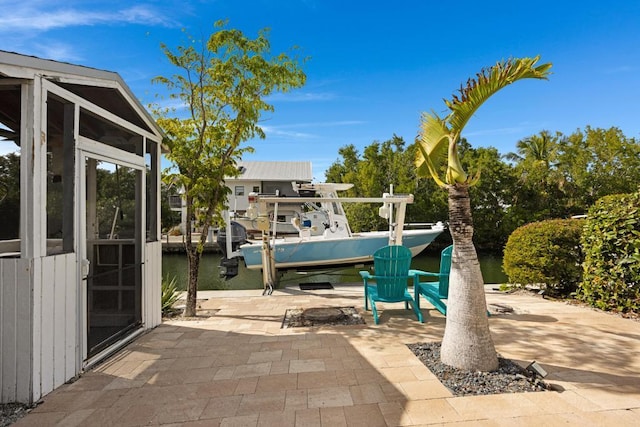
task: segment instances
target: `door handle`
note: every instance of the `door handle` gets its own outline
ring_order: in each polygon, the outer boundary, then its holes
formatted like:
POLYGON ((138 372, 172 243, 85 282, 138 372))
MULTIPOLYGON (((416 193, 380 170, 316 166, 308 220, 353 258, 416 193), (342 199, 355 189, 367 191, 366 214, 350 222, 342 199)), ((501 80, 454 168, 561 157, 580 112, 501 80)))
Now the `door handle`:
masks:
POLYGON ((86 279, 89 274, 90 268, 90 261, 87 259, 82 259, 81 262, 82 270, 81 274, 82 274, 83 279, 86 279))

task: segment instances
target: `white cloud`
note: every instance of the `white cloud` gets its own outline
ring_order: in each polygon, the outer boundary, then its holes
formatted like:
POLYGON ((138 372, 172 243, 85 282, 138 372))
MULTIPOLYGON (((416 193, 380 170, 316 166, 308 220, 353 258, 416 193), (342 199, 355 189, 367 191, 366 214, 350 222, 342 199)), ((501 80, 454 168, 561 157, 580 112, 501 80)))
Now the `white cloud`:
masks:
POLYGON ((322 101, 327 101, 332 100, 337 98, 336 94, 325 92, 326 93, 318 92, 317 93, 311 92, 295 92, 291 93, 277 93, 269 96, 267 99, 268 102, 299 102, 322 101))
MULTIPOLYGON (((92 10, 76 8, 60 8, 52 9, 37 2, 26 2, 26 4, 5 8, 11 12, 3 14, 2 23, 0 33, 10 33, 26 31, 42 32, 54 29, 69 27, 103 25, 138 24, 169 26, 177 25, 174 21, 148 5, 139 5, 113 11, 109 10, 92 10)), ((105 4, 105 8, 114 7, 105 4)))
POLYGON ((626 65, 621 65, 619 66, 605 69, 604 72, 606 74, 612 74, 627 73, 632 72, 634 71, 634 67, 626 65))
POLYGON ((188 104, 186 104, 183 100, 175 98, 167 98, 161 99, 156 101, 150 102, 155 105, 161 109, 166 109, 178 111, 185 110, 188 108, 188 104))
POLYGON ((292 129, 299 129, 301 128, 315 130, 322 128, 345 126, 355 126, 364 124, 367 122, 352 120, 346 120, 342 121, 320 122, 305 122, 274 126, 261 126, 264 131, 268 136, 301 139, 312 139, 319 138, 319 134, 312 132, 303 132, 291 130, 292 129))
POLYGON ((344 120, 340 121, 318 122, 305 122, 279 126, 279 128, 291 128, 314 127, 316 128, 321 127, 326 127, 349 126, 355 126, 365 124, 367 123, 365 121, 351 120, 344 120))
POLYGON ((264 131, 267 136, 273 136, 289 138, 300 139, 309 139, 317 137, 312 134, 308 133, 291 131, 284 130, 280 127, 261 126, 262 130, 264 131))
POLYGON ((30 49, 32 54, 37 57, 50 59, 58 61, 67 62, 81 61, 82 60, 81 56, 76 53, 74 47, 69 44, 52 41, 51 42, 41 43, 34 43, 30 49))
POLYGON ((505 135, 510 135, 522 133, 526 129, 522 127, 507 127, 505 128, 499 128, 479 130, 478 131, 464 132, 463 137, 480 136, 505 135))

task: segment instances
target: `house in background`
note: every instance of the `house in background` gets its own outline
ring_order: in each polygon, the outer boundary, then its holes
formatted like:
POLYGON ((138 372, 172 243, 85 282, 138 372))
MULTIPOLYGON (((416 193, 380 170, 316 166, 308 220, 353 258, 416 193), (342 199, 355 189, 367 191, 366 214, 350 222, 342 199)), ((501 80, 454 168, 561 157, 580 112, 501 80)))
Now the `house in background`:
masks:
MULTIPOLYGON (((240 174, 237 178, 226 178, 226 185, 231 191, 228 200, 228 209, 237 216, 243 216, 249 204, 248 199, 249 193, 255 193, 275 195, 277 194, 284 197, 293 197, 299 195, 293 190, 292 182, 309 183, 313 180, 312 169, 312 163, 307 161, 239 161, 238 166, 240 174)), ((169 196, 170 209, 182 212, 180 229, 182 234, 186 234, 186 227, 188 223, 186 219, 186 207, 184 199, 179 191, 169 196)), ((279 215, 281 222, 288 222, 293 211, 283 207, 279 215)))
MULTIPOLYGON (((273 211, 269 212, 270 217, 277 223, 276 234, 294 234, 299 231, 292 225, 292 220, 300 215, 303 210, 303 204, 294 199, 300 195, 293 189, 292 182, 303 183, 310 183, 312 179, 312 167, 311 162, 286 162, 282 161, 270 162, 240 162, 239 167, 240 173, 239 177, 227 179, 226 184, 232 190, 229 199, 229 210, 234 220, 243 226, 249 235, 254 237, 260 234, 259 228, 256 220, 245 216, 249 203, 249 193, 274 195, 282 197, 282 202, 278 204, 277 212, 273 211)), ((273 231, 273 222, 270 230, 273 231)))
POLYGON ((303 183, 310 183, 313 179, 311 162, 299 161, 245 161, 238 164, 240 175, 236 178, 227 178, 226 183, 231 190, 229 198, 229 210, 243 214, 249 205, 248 196, 251 192, 263 194, 277 195, 285 197, 299 196, 292 188, 292 181, 303 183))
POLYGON ((161 322, 160 161, 162 132, 117 73, 0 51, 0 219, 0 401, 33 403, 143 333, 161 322))

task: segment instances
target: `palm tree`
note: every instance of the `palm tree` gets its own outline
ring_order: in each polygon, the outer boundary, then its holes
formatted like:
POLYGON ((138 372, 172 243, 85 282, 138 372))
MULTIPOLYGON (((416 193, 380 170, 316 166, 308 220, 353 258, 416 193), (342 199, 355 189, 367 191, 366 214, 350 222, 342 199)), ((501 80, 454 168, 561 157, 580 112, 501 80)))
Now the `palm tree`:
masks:
POLYGON ((489 329, 483 280, 476 251, 472 240, 473 225, 468 188, 479 180, 479 171, 474 175, 468 175, 463 168, 458 153, 458 146, 463 129, 471 117, 484 102, 501 89, 518 80, 528 78, 547 79, 551 63, 536 65, 540 57, 518 58, 499 62, 488 69, 484 69, 460 88, 459 94, 444 102, 451 112, 443 119, 435 113, 423 114, 419 139, 417 143, 418 150, 416 165, 419 176, 431 176, 439 186, 448 191, 449 216, 449 227, 454 243, 446 324, 441 350, 441 362, 460 369, 486 371, 498 369, 498 359, 489 329))
POLYGON ((557 144, 558 136, 554 137, 547 131, 541 131, 538 135, 534 135, 520 140, 516 143, 517 153, 509 153, 504 156, 509 160, 519 162, 528 160, 535 163, 540 163, 544 165, 547 170, 551 167, 557 155, 557 144))
POLYGON ((504 156, 507 160, 516 162, 516 170, 520 177, 521 189, 524 189, 524 193, 516 203, 520 202, 523 205, 537 206, 535 220, 554 218, 564 215, 563 205, 559 202, 566 199, 564 194, 566 183, 565 177, 558 169, 558 153, 561 134, 557 133, 554 137, 547 131, 542 131, 538 134, 520 140, 516 143, 517 153, 509 153, 504 156))

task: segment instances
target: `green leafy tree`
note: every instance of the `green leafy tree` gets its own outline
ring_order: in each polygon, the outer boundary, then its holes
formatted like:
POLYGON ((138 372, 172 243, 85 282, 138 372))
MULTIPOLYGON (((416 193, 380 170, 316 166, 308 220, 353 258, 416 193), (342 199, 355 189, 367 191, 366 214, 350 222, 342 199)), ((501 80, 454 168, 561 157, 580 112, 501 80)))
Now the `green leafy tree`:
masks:
POLYGON ((546 130, 517 142, 517 153, 508 153, 505 157, 514 163, 515 171, 519 178, 513 193, 513 201, 508 214, 510 221, 519 226, 529 222, 558 218, 565 218, 575 214, 583 214, 593 205, 598 198, 611 194, 633 192, 640 184, 640 144, 633 138, 626 138, 618 128, 600 129, 587 126, 584 131, 578 130, 567 137, 558 131, 553 135, 546 130))
MULTIPOLYGON (((405 147, 405 142, 401 137, 394 135, 391 139, 381 143, 376 141, 365 148, 361 156, 352 144, 338 149, 343 160, 339 159, 330 166, 325 175, 328 182, 354 183, 354 188, 348 191, 347 195, 353 197, 375 197, 389 191, 392 184, 395 194, 413 194, 432 195, 433 191, 419 191, 418 183, 412 161, 415 157, 415 146, 405 147)), ((378 206, 371 204, 358 204, 345 204, 345 212, 354 231, 366 231, 383 229, 389 225, 386 220, 378 216, 378 206)), ((442 218, 443 216, 429 216, 433 206, 431 203, 421 203, 416 196, 414 203, 408 206, 406 222, 424 222, 442 218)))
POLYGON ((578 297, 593 306, 605 310, 627 313, 640 313, 640 191, 628 194, 619 194, 606 196, 600 199, 589 209, 581 242, 585 252, 583 281, 580 285, 578 297))
POLYGON ((500 252, 506 243, 507 238, 515 228, 508 215, 508 210, 513 201, 513 194, 516 187, 517 179, 514 168, 504 161, 498 150, 492 147, 480 147, 476 149, 469 146, 461 151, 462 163, 467 170, 481 170, 482 172, 476 185, 470 187, 470 196, 474 219, 474 241, 478 249, 482 251, 500 252))
POLYGON ((137 171, 124 167, 117 166, 112 170, 99 167, 97 170, 97 194, 98 200, 97 213, 98 231, 101 236, 109 236, 113 225, 115 225, 114 232, 121 238, 133 238, 135 227, 135 203, 136 199, 135 194, 135 184, 137 171))
POLYGON ((608 129, 592 128, 587 126, 584 132, 579 130, 560 141, 558 164, 559 173, 563 175, 566 185, 565 196, 567 214, 583 214, 599 199, 607 195, 629 193, 636 191, 640 183, 640 142, 633 138, 626 138, 620 129, 613 127, 608 129))
POLYGON ((359 186, 359 174, 358 170, 360 166, 360 154, 354 145, 352 144, 339 148, 338 153, 342 158, 341 162, 339 158, 329 167, 325 173, 325 178, 327 182, 344 183, 350 183, 354 184, 354 188, 348 190, 346 196, 352 197, 356 197, 359 186))
POLYGON ((441 349, 441 362, 457 368, 468 370, 490 371, 498 368, 498 359, 489 329, 484 291, 484 283, 473 239, 474 230, 470 204, 469 187, 478 182, 478 174, 468 175, 461 162, 459 147, 462 131, 472 116, 484 102, 501 89, 519 80, 528 78, 547 79, 552 64, 536 65, 540 57, 510 59, 483 70, 461 87, 459 94, 444 102, 451 112, 443 119, 435 113, 423 114, 416 163, 418 174, 431 177, 448 192, 449 216, 449 227, 454 245, 451 272, 446 326, 441 349))
POLYGON ((515 171, 519 178, 515 196, 513 213, 527 218, 522 223, 560 217, 565 215, 564 177, 558 172, 558 161, 559 142, 563 136, 559 133, 552 135, 547 131, 542 131, 538 134, 522 139, 516 143, 517 152, 505 154, 506 159, 516 162, 515 171))
POLYGON ((225 208, 229 191, 224 182, 225 177, 238 177, 237 161, 252 148, 242 144, 255 137, 264 138, 265 134, 258 123, 263 112, 272 112, 274 107, 266 102, 266 97, 276 91, 285 92, 304 85, 306 79, 297 56, 284 53, 271 55, 267 30, 261 30, 255 39, 248 38, 240 30, 224 29, 226 22, 216 22, 217 31, 203 44, 191 40, 187 46, 179 46, 175 52, 163 44, 163 52, 178 71, 171 77, 157 77, 153 80, 167 87, 171 97, 186 105, 187 113, 179 116, 175 110, 156 108, 159 124, 165 131, 170 152, 167 157, 175 166, 166 176, 167 180, 183 189, 188 218, 195 217, 202 230, 199 242, 193 245, 191 230, 188 226, 185 242, 189 271, 185 316, 195 316, 199 264, 209 228, 225 208))
MULTIPOLYGON (((414 196, 414 204, 408 205, 407 212, 407 223, 425 223, 441 221, 445 222, 448 215, 448 208, 447 193, 440 190, 434 180, 430 179, 416 179, 414 188, 411 192, 414 196)), ((445 247, 451 243, 444 234, 438 237, 438 241, 447 240, 441 244, 445 247)), ((412 151, 415 160, 415 150, 412 151)), ((437 245, 430 245, 427 250, 432 246, 437 245)))
POLYGON ((19 238, 20 222, 20 155, 15 153, 10 153, 0 157, 0 216, 3 218, 0 225, 0 239, 15 239, 19 238))

